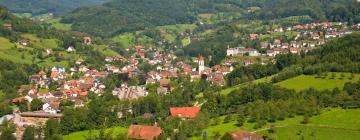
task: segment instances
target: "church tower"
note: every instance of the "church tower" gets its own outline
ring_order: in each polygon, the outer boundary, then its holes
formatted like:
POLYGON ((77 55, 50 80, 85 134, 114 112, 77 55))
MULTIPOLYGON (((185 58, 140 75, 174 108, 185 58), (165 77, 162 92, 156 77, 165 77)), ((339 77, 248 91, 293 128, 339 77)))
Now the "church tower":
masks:
POLYGON ((198 64, 199 66, 198 71, 199 69, 199 74, 202 74, 204 72, 205 68, 204 61, 204 57, 202 56, 200 56, 198 60, 198 64))

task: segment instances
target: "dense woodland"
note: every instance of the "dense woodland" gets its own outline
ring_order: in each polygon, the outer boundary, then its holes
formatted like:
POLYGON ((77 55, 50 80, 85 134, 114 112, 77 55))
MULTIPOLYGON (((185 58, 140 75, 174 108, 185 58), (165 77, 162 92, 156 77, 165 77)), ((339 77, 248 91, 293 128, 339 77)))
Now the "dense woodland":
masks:
POLYGON ((10 10, 11 11, 17 13, 30 13, 34 15, 36 15, 52 13, 56 15, 61 15, 65 13, 69 12, 79 7, 84 6, 90 6, 100 4, 105 2, 108 0, 24 0, 0 0, 0 5, 7 5, 7 6, 10 10))
POLYGON ((241 13, 243 16, 239 18, 244 20, 249 19, 261 19, 263 20, 293 16, 310 16, 313 20, 320 21, 324 21, 328 20, 333 21, 345 21, 351 23, 356 23, 360 21, 359 12, 359 4, 354 0, 294 0, 262 0, 258 1, 246 0, 236 1, 238 0, 199 0, 195 1, 189 0, 157 0, 153 1, 131 0, 117 0, 106 3, 103 5, 78 9, 68 14, 63 18, 62 22, 67 23, 72 23, 72 29, 85 32, 98 36, 107 37, 130 31, 134 31, 143 30, 147 28, 156 26, 195 22, 197 14, 205 13, 228 12, 241 13), (139 2, 143 6, 137 6, 139 2), (107 23, 103 25, 102 20, 107 23))

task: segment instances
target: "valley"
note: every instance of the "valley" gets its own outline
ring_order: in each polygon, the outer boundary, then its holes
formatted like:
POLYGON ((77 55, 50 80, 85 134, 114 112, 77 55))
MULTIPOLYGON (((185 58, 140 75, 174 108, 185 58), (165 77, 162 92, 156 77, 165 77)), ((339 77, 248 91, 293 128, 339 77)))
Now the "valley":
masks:
POLYGON ((360 23, 360 3, 354 0, 263 0, 259 1, 245 0, 136 0, 36 1, 0 1, 0 31, 0 140, 125 140, 130 139, 189 140, 310 140, 314 139, 355 140, 360 137, 360 123, 358 119, 360 112, 360 23))

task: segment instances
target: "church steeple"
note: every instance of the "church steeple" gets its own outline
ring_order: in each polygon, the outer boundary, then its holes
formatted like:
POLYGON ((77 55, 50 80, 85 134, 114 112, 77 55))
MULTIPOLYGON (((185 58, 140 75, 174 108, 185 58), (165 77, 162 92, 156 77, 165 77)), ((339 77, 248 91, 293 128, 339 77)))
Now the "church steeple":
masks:
POLYGON ((201 74, 205 69, 204 61, 204 57, 201 55, 198 60, 198 64, 199 66, 198 71, 199 69, 199 74, 201 74))

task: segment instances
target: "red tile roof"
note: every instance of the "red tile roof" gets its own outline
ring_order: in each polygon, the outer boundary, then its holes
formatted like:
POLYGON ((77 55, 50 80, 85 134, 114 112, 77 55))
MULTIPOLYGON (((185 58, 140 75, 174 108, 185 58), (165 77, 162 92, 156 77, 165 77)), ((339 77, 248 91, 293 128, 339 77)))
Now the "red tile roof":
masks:
POLYGON ((262 136, 255 134, 247 132, 243 130, 242 130, 235 132, 231 133, 231 135, 233 139, 234 140, 263 140, 262 136))
POLYGON ((172 117, 178 117, 191 118, 195 118, 200 111, 200 107, 176 107, 174 108, 170 108, 170 112, 172 117))
POLYGON ((162 131, 160 127, 153 126, 137 125, 131 125, 128 130, 128 137, 132 139, 150 140, 154 140, 155 139, 160 135, 162 131))

